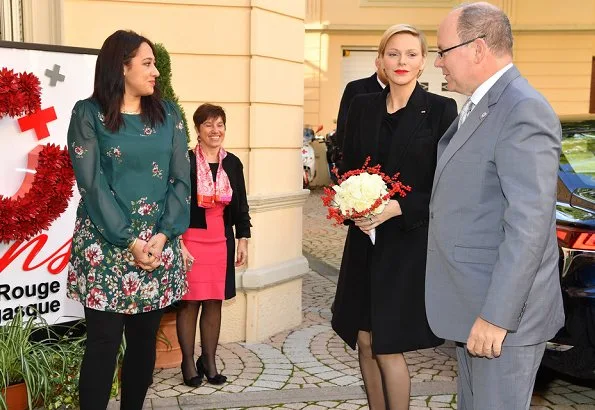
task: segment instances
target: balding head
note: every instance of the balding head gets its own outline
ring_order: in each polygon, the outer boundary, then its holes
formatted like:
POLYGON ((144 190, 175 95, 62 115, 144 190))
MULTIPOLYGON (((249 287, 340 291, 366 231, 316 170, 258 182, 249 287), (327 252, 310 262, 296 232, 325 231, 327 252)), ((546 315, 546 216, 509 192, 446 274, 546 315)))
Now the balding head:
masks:
POLYGON ((485 42, 492 53, 497 57, 512 56, 513 52, 513 39, 510 21, 504 12, 495 6, 486 2, 476 2, 478 3, 463 4, 455 9, 458 13, 457 30, 460 39, 465 40, 483 36, 485 42))

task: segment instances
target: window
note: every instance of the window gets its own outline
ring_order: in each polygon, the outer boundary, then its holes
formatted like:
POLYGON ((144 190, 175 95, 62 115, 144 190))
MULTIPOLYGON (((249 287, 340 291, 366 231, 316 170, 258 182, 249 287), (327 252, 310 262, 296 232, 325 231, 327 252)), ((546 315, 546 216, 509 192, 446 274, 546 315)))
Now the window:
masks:
POLYGON ((0 0, 0 40, 15 41, 23 41, 24 36, 23 31, 23 7, 22 0, 0 0))

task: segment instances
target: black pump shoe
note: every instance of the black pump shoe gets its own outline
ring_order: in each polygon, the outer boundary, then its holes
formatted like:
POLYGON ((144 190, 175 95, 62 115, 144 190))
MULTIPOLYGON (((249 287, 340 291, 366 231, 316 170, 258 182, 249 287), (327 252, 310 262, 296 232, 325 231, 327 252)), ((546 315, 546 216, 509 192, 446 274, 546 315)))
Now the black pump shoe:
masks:
POLYGON ((197 359, 196 364, 197 369, 199 376, 200 376, 204 375, 206 378, 209 384, 218 385, 224 384, 226 382, 227 378, 227 377, 221 374, 217 374, 212 377, 209 377, 206 370, 206 367, 202 361, 202 356, 201 356, 197 359))
POLYGON ((183 368, 182 371, 182 375, 183 381, 186 386, 193 387, 199 387, 202 383, 203 376, 200 373, 200 371, 198 376, 191 377, 190 379, 185 379, 183 372, 183 368))

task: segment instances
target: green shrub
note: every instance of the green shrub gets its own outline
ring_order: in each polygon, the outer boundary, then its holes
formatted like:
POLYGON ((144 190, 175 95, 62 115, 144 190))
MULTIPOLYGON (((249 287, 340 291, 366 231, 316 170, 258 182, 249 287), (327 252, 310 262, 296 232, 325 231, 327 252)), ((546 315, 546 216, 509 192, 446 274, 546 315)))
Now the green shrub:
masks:
POLYGON ((179 103, 179 101, 173 89, 172 83, 171 60, 168 52, 163 45, 159 43, 154 43, 155 50, 156 66, 160 74, 157 79, 157 83, 164 99, 174 102, 180 110, 185 128, 187 137, 187 142, 190 143, 190 137, 188 125, 183 107, 179 103))

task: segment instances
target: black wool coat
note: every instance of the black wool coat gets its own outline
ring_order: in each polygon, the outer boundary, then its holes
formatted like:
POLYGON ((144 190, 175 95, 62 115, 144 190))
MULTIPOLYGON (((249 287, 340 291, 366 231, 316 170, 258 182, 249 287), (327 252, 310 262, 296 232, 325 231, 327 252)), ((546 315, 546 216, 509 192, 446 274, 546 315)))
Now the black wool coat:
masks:
MULTIPOLYGON (((375 354, 390 354, 437 346, 443 342, 432 333, 427 321, 424 296, 429 209, 429 204, 435 167, 438 141, 457 115, 455 100, 427 92, 418 83, 400 118, 386 162, 380 168, 388 176, 400 171, 400 180, 412 188, 405 198, 395 197, 402 210, 402 215, 390 219, 376 228, 376 244, 372 245, 369 237, 353 224, 349 228, 345 245, 333 310, 332 327, 348 345, 355 349, 361 313, 367 310, 372 334, 372 349, 375 354)), ((379 151, 389 149, 379 146, 379 135, 383 119, 386 114, 386 100, 389 90, 387 86, 383 92, 358 96, 352 101, 347 120, 342 171, 361 168, 368 155, 372 165, 378 164, 379 151)))
MULTIPOLYGON (((235 238, 249 238, 251 235, 251 227, 248 202, 243 171, 243 166, 239 158, 227 150, 227 156, 223 159, 222 164, 223 168, 228 176, 233 192, 231 202, 224 208, 224 220, 225 234, 227 241, 227 264, 225 290, 225 300, 235 297, 236 293, 235 274, 235 251, 234 226, 235 228, 235 238)), ((196 156, 194 150, 189 150, 191 169, 191 183, 190 228, 199 228, 206 229, 207 225, 206 223, 205 208, 202 208, 197 205, 197 175, 196 156)))

